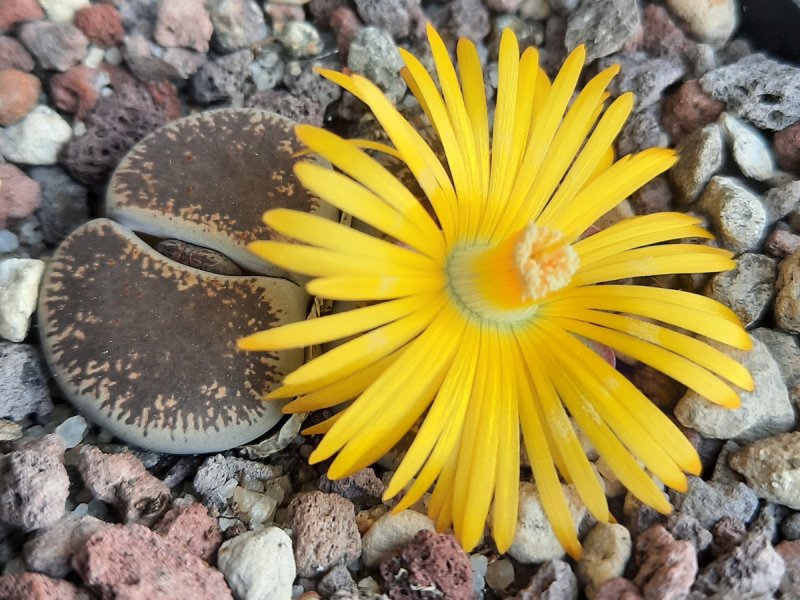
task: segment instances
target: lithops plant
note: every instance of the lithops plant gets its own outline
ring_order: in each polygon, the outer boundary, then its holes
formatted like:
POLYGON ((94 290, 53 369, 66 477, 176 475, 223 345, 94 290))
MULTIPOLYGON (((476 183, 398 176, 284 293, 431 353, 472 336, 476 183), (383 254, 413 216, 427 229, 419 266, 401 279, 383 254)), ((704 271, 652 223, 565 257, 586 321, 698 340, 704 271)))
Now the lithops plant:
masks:
POLYGON ((107 213, 112 219, 94 219, 71 234, 57 250, 46 271, 39 303, 39 320, 45 356, 60 387, 82 413, 124 441, 160 452, 191 453, 219 451, 247 443, 271 429, 281 417, 281 403, 263 403, 263 396, 304 360, 302 350, 257 355, 236 351, 236 339, 255 328, 269 328, 305 318, 311 301, 303 287, 249 254, 244 247, 251 240, 271 233, 260 220, 265 208, 288 207, 337 218, 295 181, 291 168, 296 149, 291 121, 264 111, 230 109, 209 112, 176 121, 146 137, 123 159, 111 180, 107 196, 107 213), (134 231, 171 239, 151 247, 134 231))

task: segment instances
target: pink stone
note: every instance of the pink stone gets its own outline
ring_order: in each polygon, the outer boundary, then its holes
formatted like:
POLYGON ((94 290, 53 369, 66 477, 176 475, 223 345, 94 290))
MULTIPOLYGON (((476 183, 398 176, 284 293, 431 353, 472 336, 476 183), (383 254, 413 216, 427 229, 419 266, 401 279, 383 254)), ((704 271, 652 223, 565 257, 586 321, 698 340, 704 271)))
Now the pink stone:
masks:
POLYGON ((163 109, 170 120, 176 119, 180 117, 182 113, 182 107, 177 88, 171 81, 164 80, 158 81, 148 81, 146 85, 153 99, 155 106, 163 109))
POLYGON ((66 581, 56 580, 37 573, 27 572, 15 575, 8 575, 0 577, 0 597, 4 600, 90 600, 89 594, 66 581))
POLYGON ((9 36, 0 36, 0 70, 12 68, 27 72, 32 71, 35 65, 34 59, 22 45, 16 39, 9 36))
POLYGON ((779 588, 783 598, 796 598, 800 597, 800 542, 783 540, 775 548, 776 552, 783 558, 786 568, 779 588))
POLYGON ((690 133, 715 121, 724 109, 726 105, 710 97, 703 92, 697 80, 688 80, 673 94, 665 99, 663 106, 662 123, 667 132, 673 137, 673 142, 677 142, 690 133))
POLYGON ((0 519, 26 532, 49 527, 56 523, 65 514, 65 505, 69 490, 69 478, 63 464, 49 455, 30 451, 20 450, 0 457, 0 519))
POLYGON ((75 114, 78 119, 83 120, 95 106, 99 97, 100 86, 99 82, 99 71, 82 65, 75 65, 65 72, 54 75, 50 80, 50 94, 53 102, 58 109, 69 114, 75 114))
POLYGON ((782 168, 795 173, 800 173, 800 123, 797 123, 774 134, 773 141, 773 147, 777 162, 782 168))
POLYGON ((24 555, 27 566, 36 571, 54 577, 62 578, 72 570, 71 559, 76 550, 83 545, 88 538, 101 528, 109 525, 92 516, 88 515, 78 517, 67 515, 57 523, 34 536, 24 544, 24 555))
POLYGON ((209 48, 209 41, 213 33, 213 25, 202 0, 171 0, 167 2, 160 2, 159 7, 154 37, 159 44, 166 47, 177 47, 193 49, 205 53, 209 48))
POLYGON ((197 502, 188 506, 175 507, 169 510, 155 526, 154 530, 176 546, 180 547, 191 554, 199 557, 208 562, 214 555, 223 541, 221 532, 217 520, 211 517, 205 507, 197 502))
POLYGON ((127 452, 119 454, 105 454, 93 446, 84 446, 79 455, 78 469, 85 483, 96 498, 113 504, 125 523, 136 522, 151 523, 166 510, 171 496, 169 488, 160 480, 149 473, 138 458, 127 452))
POLYGON ((33 109, 37 102, 41 86, 39 79, 35 76, 16 69, 5 69, 0 72, 0 125, 5 126, 11 125, 19 121, 33 109))
POLYGON ((696 549, 690 541, 677 541, 662 525, 654 525, 636 539, 636 552, 637 560, 641 566, 633 582, 641 589, 646 600, 681 600, 687 596, 697 575, 698 567, 696 549))
POLYGON ((15 166, 10 164, 0 164, 0 228, 5 227, 7 218, 23 219, 31 215, 41 204, 41 188, 38 182, 29 177, 25 173, 15 166))
POLYGON ((187 552, 144 526, 137 524, 107 526, 92 535, 73 557, 73 566, 79 573, 88 587, 103 599, 122 598, 129 600, 172 600, 179 598, 198 600, 233 600, 222 574, 198 557, 187 552))
POLYGON ((598 589, 593 600, 643 600, 643 597, 636 586, 628 580, 622 577, 618 577, 604 582, 598 589))
POLYGON ((363 25, 356 14, 350 7, 342 6, 333 11, 330 17, 330 27, 335 33, 336 41, 340 56, 346 57, 349 51, 350 44, 358 31, 363 25))
POLYGON ((124 35, 121 17, 117 8, 110 4, 96 4, 82 9, 75 14, 74 25, 80 29, 92 43, 102 47, 113 47, 118 45, 122 42, 124 35))
POLYGON ((23 21, 43 19, 44 14, 37 0, 2 0, 0 3, 0 32, 4 32, 8 30, 15 24, 23 21))

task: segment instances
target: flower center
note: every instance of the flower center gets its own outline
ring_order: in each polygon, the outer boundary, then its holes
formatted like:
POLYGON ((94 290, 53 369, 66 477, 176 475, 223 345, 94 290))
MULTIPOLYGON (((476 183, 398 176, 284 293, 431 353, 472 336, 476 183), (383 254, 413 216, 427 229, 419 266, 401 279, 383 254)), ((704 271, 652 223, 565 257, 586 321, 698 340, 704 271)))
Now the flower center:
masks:
POLYGON ((565 240, 561 232, 545 227, 538 227, 531 222, 526 228, 517 232, 495 246, 463 246, 455 249, 450 256, 447 268, 449 285, 452 295, 471 311, 484 318, 502 322, 515 322, 529 317, 535 313, 538 302, 549 294, 568 285, 580 264, 576 251, 565 240))

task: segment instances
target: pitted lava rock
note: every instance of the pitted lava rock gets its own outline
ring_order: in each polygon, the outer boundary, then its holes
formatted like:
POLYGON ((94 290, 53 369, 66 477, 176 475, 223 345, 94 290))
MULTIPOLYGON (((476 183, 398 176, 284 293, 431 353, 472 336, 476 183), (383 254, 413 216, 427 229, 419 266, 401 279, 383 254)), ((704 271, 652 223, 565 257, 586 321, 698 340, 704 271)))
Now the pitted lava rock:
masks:
POLYGON ((416 534, 415 539, 394 556, 383 561, 380 566, 380 571, 386 593, 393 600, 448 598, 470 599, 474 597, 472 567, 468 556, 461 548, 454 536, 447 534, 440 534, 427 530, 421 530, 416 534))

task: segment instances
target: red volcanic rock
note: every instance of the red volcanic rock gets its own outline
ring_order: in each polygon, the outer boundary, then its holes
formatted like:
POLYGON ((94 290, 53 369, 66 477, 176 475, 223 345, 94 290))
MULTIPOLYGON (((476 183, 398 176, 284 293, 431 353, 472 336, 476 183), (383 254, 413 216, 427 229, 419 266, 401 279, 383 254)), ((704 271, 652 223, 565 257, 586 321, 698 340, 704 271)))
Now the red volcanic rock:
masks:
POLYGON ((15 166, 10 164, 0 164, 0 228, 5 227, 7 218, 23 219, 31 215, 41 204, 41 188, 38 182, 29 177, 25 173, 15 166))
POLYGON ((16 69, 5 69, 0 72, 0 125, 5 126, 11 125, 19 121, 33 109, 37 102, 41 86, 39 79, 32 75, 16 69))
POLYGON ((715 121, 724 109, 725 104, 714 99, 704 93, 696 79, 686 81, 674 94, 665 99, 663 106, 662 123, 667 132, 673 137, 673 141, 677 142, 690 133, 715 121))
POLYGON ((56 580, 41 574, 28 572, 20 574, 0 577, 0 598, 7 600, 90 600, 89 594, 66 581, 56 580))
POLYGON ((124 33, 120 13, 112 4, 96 4, 82 9, 75 14, 74 25, 79 28, 92 43, 102 47, 111 47, 119 45, 123 41, 124 33))
POLYGON ((800 173, 800 123, 797 123, 774 134, 773 141, 773 147, 777 162, 782 168, 795 173, 800 173))
POLYGON ((54 75, 50 80, 50 95, 56 107, 63 112, 70 114, 75 114, 78 119, 83 120, 95 106, 98 100, 100 88, 98 81, 99 71, 82 65, 76 65, 65 72, 54 75))
POLYGON ((43 19, 44 14, 37 0, 3 0, 0 3, 0 32, 4 32, 8 30, 17 23, 24 21, 43 19))
POLYGON ((154 530, 166 539, 186 551, 207 561, 212 558, 223 541, 221 532, 217 520, 211 517, 203 504, 195 503, 188 506, 175 507, 169 510, 155 526, 154 530))

